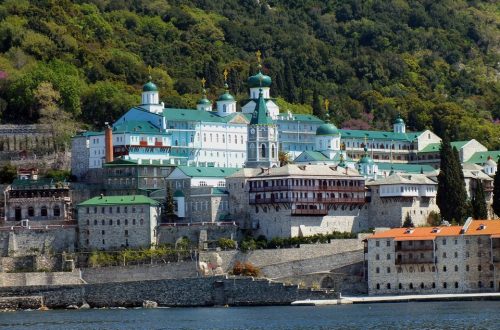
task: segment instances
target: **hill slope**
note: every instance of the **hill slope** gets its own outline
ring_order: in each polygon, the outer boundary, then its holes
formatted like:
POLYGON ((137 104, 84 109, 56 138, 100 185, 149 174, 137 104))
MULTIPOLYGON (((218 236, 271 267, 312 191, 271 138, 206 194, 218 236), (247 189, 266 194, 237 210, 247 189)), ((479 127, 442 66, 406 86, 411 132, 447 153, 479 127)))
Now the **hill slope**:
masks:
POLYGON ((148 65, 152 67, 151 74, 161 89, 161 96, 167 105, 193 107, 200 92, 199 78, 206 77, 212 99, 221 91, 224 68, 230 69, 228 84, 240 100, 246 97, 246 77, 256 69, 255 51, 259 49, 263 52, 264 69, 273 79, 272 92, 284 106, 306 111, 312 108, 322 117, 320 104, 324 98, 330 99, 330 116, 338 126, 356 128, 388 128, 397 113, 401 113, 412 130, 431 128, 441 136, 447 129, 453 139, 476 138, 490 148, 500 148, 500 132, 498 121, 500 114, 500 10, 495 1, 429 0, 320 1, 316 0, 237 0, 117 1, 105 0, 83 1, 48 0, 42 1, 6 0, 0 6, 0 113, 3 122, 38 122, 40 103, 36 91, 41 81, 49 81, 60 94, 59 106, 77 120, 97 127, 116 118, 130 106, 139 102, 139 88, 148 78, 148 65), (287 105, 287 102, 308 105, 303 107, 287 105))

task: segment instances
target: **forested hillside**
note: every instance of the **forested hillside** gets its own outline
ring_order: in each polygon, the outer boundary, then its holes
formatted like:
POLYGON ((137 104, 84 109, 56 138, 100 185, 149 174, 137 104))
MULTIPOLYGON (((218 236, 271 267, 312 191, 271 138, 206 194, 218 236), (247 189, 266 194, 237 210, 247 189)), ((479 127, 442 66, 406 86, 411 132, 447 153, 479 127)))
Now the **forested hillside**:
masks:
POLYGON ((324 97, 330 100, 330 119, 341 127, 387 129, 396 115, 400 112, 412 130, 432 129, 440 136, 448 129, 453 140, 476 138, 490 148, 500 148, 500 8, 496 1, 430 0, 259 0, 177 0, 72 1, 58 0, 5 0, 0 5, 0 118, 3 123, 36 122, 40 120, 40 109, 47 102, 54 102, 75 120, 90 128, 114 119, 140 100, 140 87, 147 79, 149 65, 154 80, 161 89, 161 98, 169 106, 194 107, 201 90, 199 80, 205 76, 212 100, 222 89, 224 68, 229 70, 228 84, 240 101, 246 98, 246 79, 256 68, 255 50, 262 50, 264 71, 273 78, 272 93, 283 107, 315 112, 322 116, 320 108, 324 97), (54 89, 53 99, 41 98, 47 88, 54 89))

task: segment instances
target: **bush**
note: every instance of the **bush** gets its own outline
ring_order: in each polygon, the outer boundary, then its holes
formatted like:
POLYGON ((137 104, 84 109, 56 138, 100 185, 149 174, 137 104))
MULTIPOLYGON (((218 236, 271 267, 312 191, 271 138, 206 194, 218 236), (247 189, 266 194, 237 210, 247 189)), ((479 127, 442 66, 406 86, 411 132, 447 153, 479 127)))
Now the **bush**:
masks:
POLYGON ((261 270, 260 269, 249 262, 242 263, 238 261, 237 260, 233 267, 232 273, 233 275, 242 276, 251 276, 256 277, 260 276, 261 272, 261 270))
POLYGON ((227 238, 219 238, 219 239, 217 242, 218 246, 223 250, 234 249, 236 248, 236 243, 234 240, 227 238))

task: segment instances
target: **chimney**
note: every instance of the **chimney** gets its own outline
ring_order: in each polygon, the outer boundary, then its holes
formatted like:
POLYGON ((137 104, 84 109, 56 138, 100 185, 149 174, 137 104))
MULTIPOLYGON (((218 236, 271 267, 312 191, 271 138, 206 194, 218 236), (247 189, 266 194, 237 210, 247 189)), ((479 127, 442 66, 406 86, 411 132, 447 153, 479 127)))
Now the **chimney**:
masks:
POLYGON ((113 151, 112 130, 111 126, 106 123, 105 136, 105 162, 108 163, 113 161, 113 151))

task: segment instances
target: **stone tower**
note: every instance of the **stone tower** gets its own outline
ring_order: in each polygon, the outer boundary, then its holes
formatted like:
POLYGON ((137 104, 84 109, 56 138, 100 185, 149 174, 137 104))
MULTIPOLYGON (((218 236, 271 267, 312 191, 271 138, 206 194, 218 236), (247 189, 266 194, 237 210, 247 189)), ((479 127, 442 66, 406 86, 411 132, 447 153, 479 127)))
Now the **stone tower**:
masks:
POLYGON ((248 129, 247 154, 247 160, 245 166, 251 168, 264 168, 279 167, 278 153, 278 145, 277 128, 269 114, 263 94, 262 89, 259 90, 259 95, 255 109, 252 115, 248 129))

